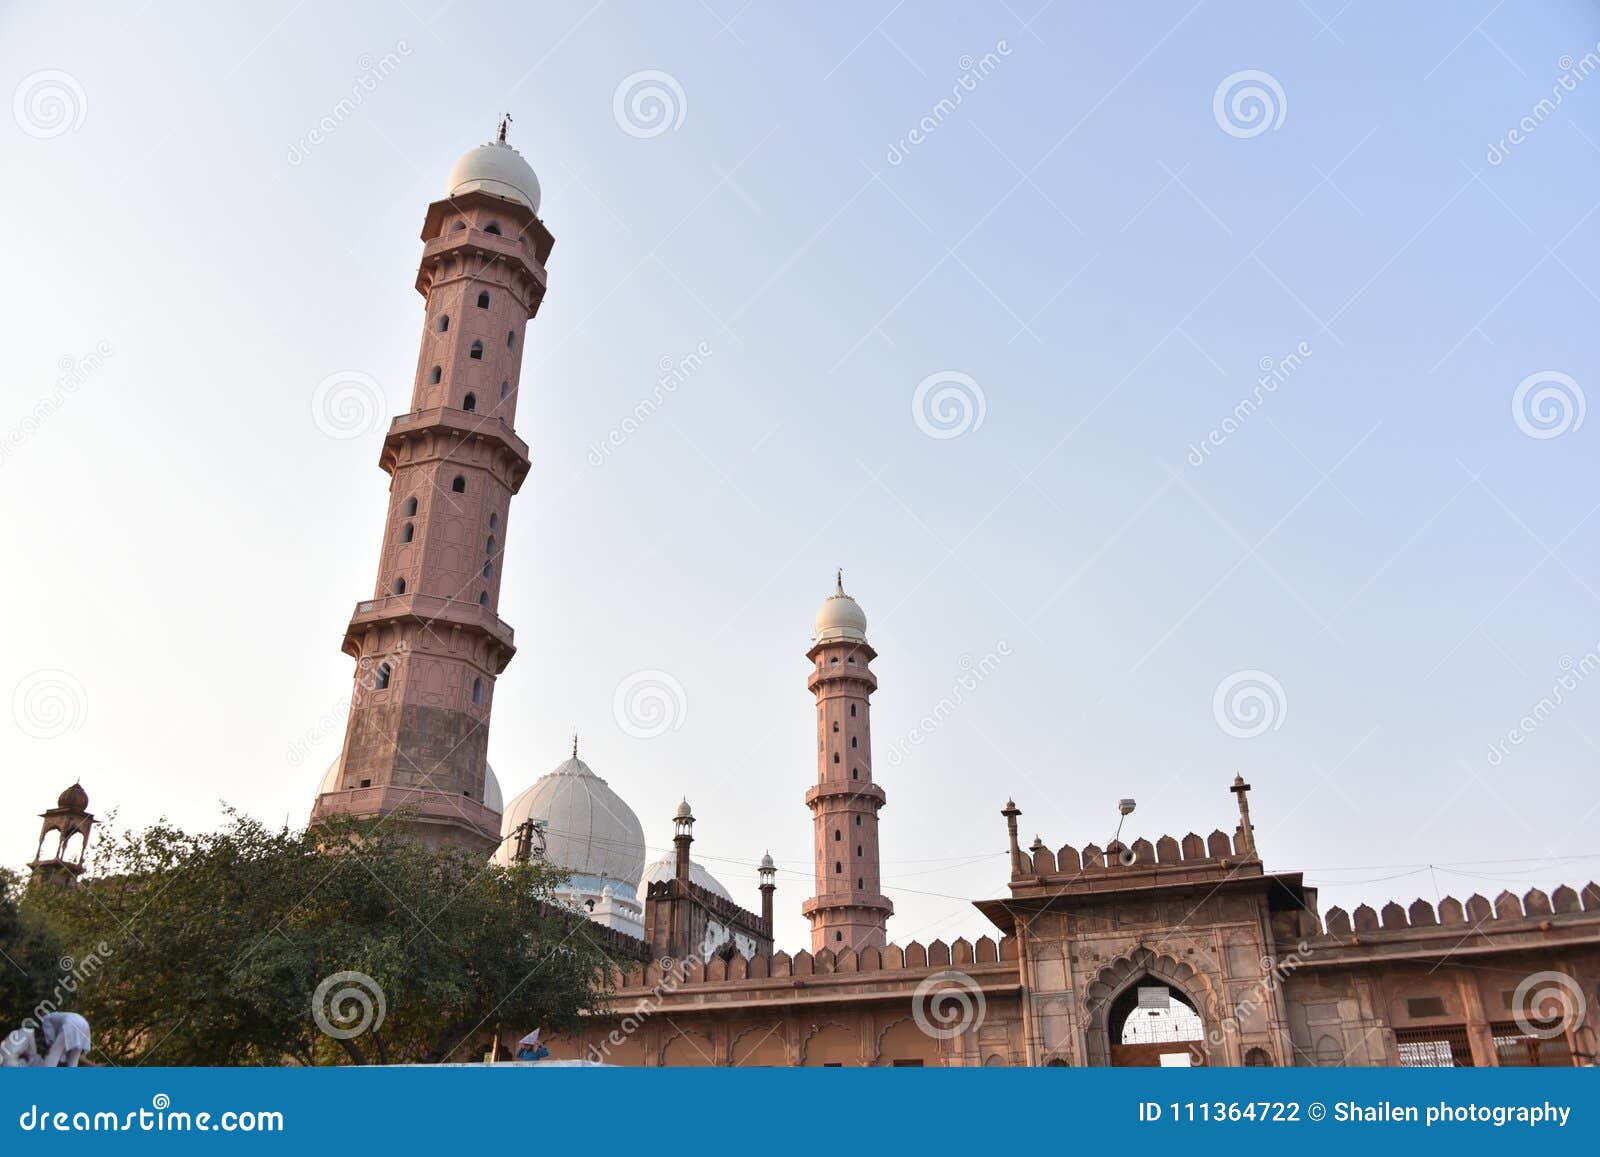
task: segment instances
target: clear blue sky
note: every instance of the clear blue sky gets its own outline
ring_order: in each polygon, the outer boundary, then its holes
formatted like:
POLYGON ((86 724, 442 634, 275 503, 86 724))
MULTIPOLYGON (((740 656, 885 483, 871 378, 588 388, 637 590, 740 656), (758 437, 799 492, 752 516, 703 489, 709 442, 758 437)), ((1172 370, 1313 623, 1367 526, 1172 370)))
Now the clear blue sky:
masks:
POLYGON ((964 901, 1002 887, 1006 796, 1050 845, 1106 839, 1121 795, 1139 798, 1133 835, 1232 827, 1234 771, 1252 780, 1260 848, 1274 867, 1306 867, 1332 903, 1582 882, 1595 876, 1600 679, 1583 675, 1497 764, 1487 752, 1600 643, 1600 419, 1552 409, 1559 436, 1512 411, 1520 382, 1568 399, 1600 389, 1594 334, 1600 284, 1600 76, 1573 77, 1600 37, 1592 5, 1426 5, 841 5, 800 19, 764 5, 480 4, 402 4, 0 8, 5 245, 0 483, 8 529, 0 644, 0 848, 11 865, 31 855, 37 814, 75 776, 124 823, 216 824, 221 800, 268 819, 303 821, 323 767, 338 753, 351 668, 338 643, 353 602, 371 591, 385 501, 378 424, 332 438, 312 414, 317 383, 345 371, 371 375, 392 413, 406 408, 421 326, 417 231, 453 160, 513 112, 512 140, 540 173, 554 247, 548 300, 529 332, 519 424, 535 466, 510 518, 501 609, 521 648, 498 688, 490 752, 509 797, 563 758, 576 727, 586 759, 634 805, 658 849, 683 793, 699 816, 697 854, 748 904, 763 850, 780 859, 780 940, 803 944, 815 740, 804 650, 836 565, 867 611, 880 657, 874 724, 895 939, 980 934, 984 922, 964 901), (684 689, 682 725, 654 739, 626 735, 612 712, 617 685, 640 670, 667 671, 684 689), (1244 739, 1218 724, 1213 695, 1239 671, 1268 673, 1273 727, 1244 739), (590 451, 654 390, 659 366, 704 344, 704 364, 596 467, 590 451), (945 372, 970 406, 958 437, 930 437, 912 416, 919 382, 945 372), (643 70, 669 75, 670 124, 618 120, 618 85, 643 70), (1291 353, 1300 363, 1206 454, 1193 451, 1291 353), (1215 99, 1226 77, 1253 69, 1270 125, 1215 99), (1000 657, 953 711, 942 710, 965 666, 1000 657), (41 679, 66 688, 64 723, 35 711, 41 679), (886 752, 936 710, 942 719, 896 766, 886 752))

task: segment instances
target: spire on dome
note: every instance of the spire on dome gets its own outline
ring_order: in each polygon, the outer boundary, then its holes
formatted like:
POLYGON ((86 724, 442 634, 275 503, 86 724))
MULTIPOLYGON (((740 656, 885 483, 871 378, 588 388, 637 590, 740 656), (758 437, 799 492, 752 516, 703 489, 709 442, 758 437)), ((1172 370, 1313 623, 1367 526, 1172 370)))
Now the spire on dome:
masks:
POLYGON ((510 113, 506 111, 499 123, 498 130, 498 142, 504 145, 507 141, 508 128, 513 119, 510 113))
POLYGON ((845 593, 842 586, 842 566, 836 570, 836 595, 843 596, 845 593))
POLYGON ((573 734, 572 751, 572 759, 578 759, 578 735, 575 730, 573 734))

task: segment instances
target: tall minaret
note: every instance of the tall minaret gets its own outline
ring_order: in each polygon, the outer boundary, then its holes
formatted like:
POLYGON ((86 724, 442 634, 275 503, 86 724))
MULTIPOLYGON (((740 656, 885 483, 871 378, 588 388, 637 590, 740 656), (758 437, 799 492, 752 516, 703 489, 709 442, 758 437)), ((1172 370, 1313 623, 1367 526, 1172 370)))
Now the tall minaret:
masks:
POLYGON ((312 821, 337 813, 379 817, 407 808, 411 830, 435 847, 452 843, 488 852, 501 839, 498 789, 487 790, 486 747, 495 680, 514 654, 513 631, 497 614, 510 502, 530 468, 527 446, 514 430, 525 326, 542 301, 553 237, 537 217, 541 189, 532 168, 505 141, 505 121, 496 139, 461 156, 450 173, 445 197, 429 205, 421 233, 425 246, 416 284, 427 304, 411 409, 393 421, 379 463, 392 478, 386 526, 373 597, 357 604, 342 646, 358 663, 341 763, 312 810, 312 821))
POLYGON ((807 683, 817 700, 819 782, 805 796, 814 816, 816 892, 801 908, 812 924, 812 950, 883 946, 887 918, 893 913, 893 903, 880 893, 878 811, 887 800, 884 791, 872 782, 869 698, 878 685, 868 663, 877 656, 866 640, 866 617, 857 602, 843 591, 841 571, 834 592, 817 613, 815 642, 806 655, 815 665, 807 683))

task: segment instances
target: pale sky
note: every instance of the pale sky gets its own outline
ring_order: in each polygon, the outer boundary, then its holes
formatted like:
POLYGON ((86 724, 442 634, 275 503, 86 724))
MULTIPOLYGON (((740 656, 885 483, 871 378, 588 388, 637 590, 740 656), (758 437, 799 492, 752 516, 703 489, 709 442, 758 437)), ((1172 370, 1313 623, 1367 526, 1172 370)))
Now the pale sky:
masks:
POLYGON ((1600 279, 1600 16, 1591 5, 1216 4, 839 5, 801 18, 767 5, 410 3, 0 7, 6 278, 0 284, 0 486, 8 527, 0 659, 0 862, 31 858, 39 813, 75 778, 123 824, 217 825, 222 801, 269 821, 301 823, 341 740, 352 666, 338 644, 354 602, 371 594, 386 500, 380 430, 408 402, 422 322, 418 230, 453 161, 513 113, 512 140, 539 173, 553 249, 548 298, 528 332, 518 424, 535 464, 508 522, 501 609, 521 649, 498 685, 489 751, 508 798, 565 758, 575 728, 586 760, 635 808, 658 855, 683 794, 699 817, 695 855, 750 907, 763 851, 779 860, 779 944, 805 945, 815 728, 804 651, 836 566, 867 612, 880 684, 872 718, 892 940, 990 932, 968 900, 1002 892, 1007 795, 1050 846, 1106 841, 1123 795, 1140 800, 1125 837, 1233 828, 1233 773, 1251 780, 1258 842, 1270 868, 1305 869, 1328 905, 1580 883, 1599 875, 1600 419, 1581 420, 1600 373, 1593 340, 1600 279), (628 734, 613 701, 643 671, 683 689, 664 735, 628 734), (655 390, 660 366, 704 348, 701 365, 617 445, 596 451, 655 390), (383 412, 329 414, 318 385, 372 381, 383 412))

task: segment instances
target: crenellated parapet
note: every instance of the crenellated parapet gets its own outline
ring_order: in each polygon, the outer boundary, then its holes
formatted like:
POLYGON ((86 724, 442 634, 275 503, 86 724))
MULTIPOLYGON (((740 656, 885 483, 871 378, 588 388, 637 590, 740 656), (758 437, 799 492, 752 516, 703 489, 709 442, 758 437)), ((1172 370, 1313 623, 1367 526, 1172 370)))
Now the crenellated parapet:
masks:
POLYGON ((1350 912, 1336 906, 1328 909, 1315 932, 1327 937, 1357 942, 1389 933, 1450 928, 1458 934, 1465 928, 1475 932, 1533 927, 1548 930, 1563 922, 1564 917, 1600 916, 1600 884, 1590 882, 1580 890, 1564 884, 1548 894, 1537 887, 1519 896, 1505 889, 1492 900, 1476 893, 1463 902, 1454 897, 1444 897, 1436 906, 1420 897, 1405 906, 1394 900, 1377 909, 1363 903, 1350 912))
POLYGON ((903 946, 866 947, 858 951, 848 947, 837 953, 827 947, 815 953, 804 950, 792 955, 784 951, 703 960, 696 956, 680 959, 665 957, 629 967, 620 972, 623 990, 669 988, 746 981, 799 981, 819 977, 847 977, 860 974, 925 974, 945 969, 978 969, 985 965, 1006 966, 1014 972, 1019 951, 1016 937, 993 938, 984 935, 974 942, 963 938, 950 942, 935 940, 926 946, 915 940, 903 946))

